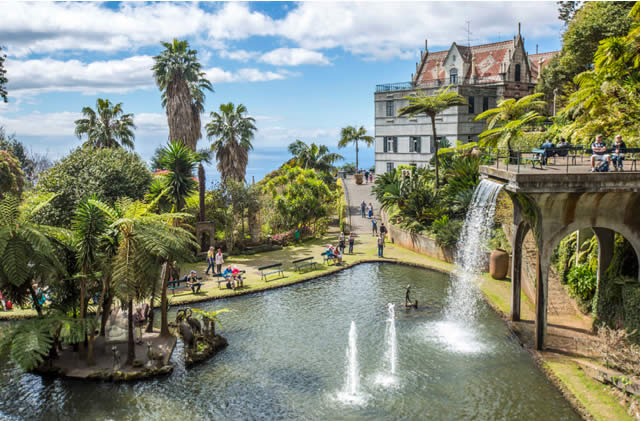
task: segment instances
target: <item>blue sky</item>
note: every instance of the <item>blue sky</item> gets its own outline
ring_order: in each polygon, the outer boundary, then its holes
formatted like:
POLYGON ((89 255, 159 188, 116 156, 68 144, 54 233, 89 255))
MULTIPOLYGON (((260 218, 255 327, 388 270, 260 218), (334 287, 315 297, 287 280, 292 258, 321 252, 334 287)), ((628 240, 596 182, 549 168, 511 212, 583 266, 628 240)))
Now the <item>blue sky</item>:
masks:
MULTIPOLYGON (((190 40, 216 90, 207 96, 204 123, 209 121, 208 114, 225 102, 243 103, 258 125, 246 177, 259 179, 288 159, 287 145, 295 140, 322 143, 345 156, 345 162, 354 162, 353 148, 336 150, 340 127, 363 124, 373 135, 373 92, 377 83, 408 81, 427 38, 430 52, 449 48, 452 41, 467 44, 466 20, 470 22, 472 44, 512 39, 520 21, 528 53, 551 51, 560 49, 562 24, 557 18, 557 5, 552 2, 534 2, 326 3, 268 3, 16 3, 4 8, 0 21, 0 41, 6 48, 10 104, 0 104, 0 125, 35 150, 57 160, 82 142, 74 136, 74 120, 80 117, 82 106, 95 106, 96 97, 123 103, 125 112, 134 113, 137 127, 135 151, 148 160, 157 146, 167 141, 166 117, 151 72, 152 56, 161 52, 160 42, 177 38, 190 40)), ((360 154, 361 167, 373 164, 373 150, 364 148, 360 154)), ((207 169, 209 180, 217 178, 215 163, 207 169)), ((201 147, 210 143, 204 138, 201 147)))

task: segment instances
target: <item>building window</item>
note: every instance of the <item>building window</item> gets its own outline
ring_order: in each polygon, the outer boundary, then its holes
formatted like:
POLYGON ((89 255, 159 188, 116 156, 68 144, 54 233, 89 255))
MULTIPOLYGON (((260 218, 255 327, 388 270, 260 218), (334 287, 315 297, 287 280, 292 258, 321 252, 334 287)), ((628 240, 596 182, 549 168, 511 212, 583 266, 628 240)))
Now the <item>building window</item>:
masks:
POLYGON ((394 101, 386 101, 386 116, 389 117, 393 117, 395 116, 394 101))
POLYGON ((383 145, 384 149, 384 152, 397 152, 397 137, 393 136, 395 137, 384 137, 384 141, 383 145))
POLYGON ((516 64, 515 67, 515 81, 518 82, 521 80, 521 66, 520 64, 516 64))
POLYGON ((483 97, 483 103, 482 108, 483 106, 483 112, 488 110, 489 108, 489 97, 485 97, 487 96, 483 97))
POLYGON ((411 136, 409 139, 409 151, 411 152, 415 152, 420 153, 421 151, 421 137, 415 136, 411 136))
POLYGON ((474 96, 469 96, 468 99, 469 108, 468 109, 469 114, 475 114, 475 100, 474 96))
POLYGON ((457 84, 457 69, 454 68, 450 70, 450 84, 457 84))
POLYGON ((394 166, 393 162, 387 162, 386 167, 386 171, 388 172, 392 172, 394 170, 394 166))

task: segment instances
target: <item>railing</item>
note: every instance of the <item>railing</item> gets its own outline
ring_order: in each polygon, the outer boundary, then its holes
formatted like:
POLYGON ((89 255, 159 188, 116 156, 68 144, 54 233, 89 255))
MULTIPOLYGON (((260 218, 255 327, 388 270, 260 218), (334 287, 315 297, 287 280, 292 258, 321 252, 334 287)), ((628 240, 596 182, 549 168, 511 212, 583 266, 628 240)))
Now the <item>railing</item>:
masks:
POLYGON ((398 83, 394 83, 380 84, 376 85, 376 92, 386 92, 402 90, 409 90, 414 88, 415 84, 412 82, 400 82, 398 83))

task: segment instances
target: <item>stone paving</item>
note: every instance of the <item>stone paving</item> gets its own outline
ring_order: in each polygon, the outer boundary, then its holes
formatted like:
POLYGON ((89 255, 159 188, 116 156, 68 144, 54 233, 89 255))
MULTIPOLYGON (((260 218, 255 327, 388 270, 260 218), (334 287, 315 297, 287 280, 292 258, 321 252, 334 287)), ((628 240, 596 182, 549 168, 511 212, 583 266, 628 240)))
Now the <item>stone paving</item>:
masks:
MULTIPOLYGON (((371 192, 372 183, 357 185, 353 176, 348 176, 343 181, 347 199, 350 217, 351 230, 358 234, 372 234, 372 228, 371 219, 361 217, 361 209, 360 205, 364 201, 373 205, 373 213, 376 220, 380 221, 380 206, 375 197, 371 192)), ((378 221, 378 226, 381 224, 378 221)))

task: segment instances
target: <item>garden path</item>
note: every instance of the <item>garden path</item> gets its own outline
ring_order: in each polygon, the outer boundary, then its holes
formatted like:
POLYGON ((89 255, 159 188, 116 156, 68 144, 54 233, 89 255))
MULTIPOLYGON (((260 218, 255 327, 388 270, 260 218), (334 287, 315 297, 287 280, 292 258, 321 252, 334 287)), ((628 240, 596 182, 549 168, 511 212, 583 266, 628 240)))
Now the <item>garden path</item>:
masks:
MULTIPOLYGON (((362 218, 360 205, 364 201, 373 205, 374 217, 379 221, 380 219, 380 205, 371 191, 373 183, 362 184, 360 185, 356 184, 353 176, 349 176, 343 180, 348 206, 348 208, 351 218, 351 230, 358 234, 372 234, 372 226, 370 218, 362 218)), ((380 224, 378 221, 378 227, 380 224)))

